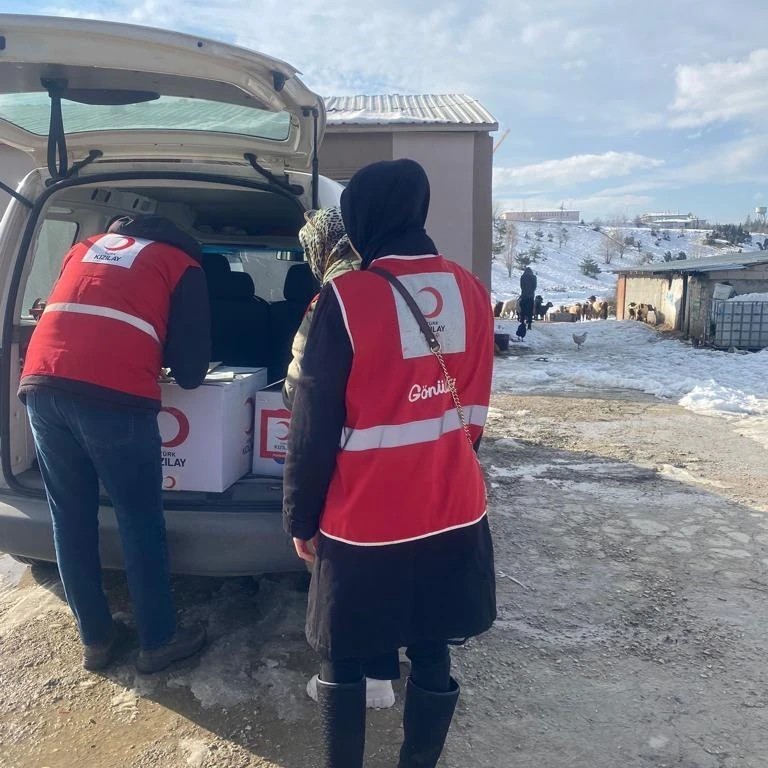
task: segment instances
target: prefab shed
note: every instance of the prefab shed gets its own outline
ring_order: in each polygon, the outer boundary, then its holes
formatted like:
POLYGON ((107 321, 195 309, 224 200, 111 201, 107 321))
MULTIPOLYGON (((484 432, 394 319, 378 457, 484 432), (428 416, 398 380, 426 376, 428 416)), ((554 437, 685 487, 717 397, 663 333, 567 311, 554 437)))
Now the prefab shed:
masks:
MULTIPOLYGON (((702 341, 715 341, 717 317, 732 316, 735 310, 719 310, 720 303, 745 294, 768 294, 768 252, 760 251, 723 256, 646 265, 617 270, 617 319, 629 318, 629 303, 654 305, 658 322, 668 328, 681 331, 685 336, 702 341)), ((753 313, 750 309, 749 315, 755 317, 755 323, 761 322, 762 310, 753 313)), ((725 345, 726 336, 720 333, 721 345, 725 345)), ((751 334, 751 338, 763 338, 758 335, 751 334)), ((738 342, 727 346, 741 346, 738 342)))

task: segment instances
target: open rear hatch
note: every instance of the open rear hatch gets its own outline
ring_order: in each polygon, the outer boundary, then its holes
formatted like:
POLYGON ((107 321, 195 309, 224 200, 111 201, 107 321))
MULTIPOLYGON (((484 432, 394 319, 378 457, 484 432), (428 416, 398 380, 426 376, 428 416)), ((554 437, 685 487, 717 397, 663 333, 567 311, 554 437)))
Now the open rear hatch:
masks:
MULTIPOLYGON (((52 186, 35 202, 35 218, 43 202, 76 182, 73 178, 88 162, 189 160, 248 163, 285 193, 299 194, 288 185, 288 171, 312 172, 315 207, 318 193, 317 147, 326 127, 323 102, 298 79, 296 70, 282 61, 236 47, 196 37, 142 27, 96 21, 0 14, 0 141, 29 153, 38 167, 48 167, 52 186)), ((175 506, 206 506, 217 502, 220 506, 279 509, 280 480, 256 478, 236 485, 223 494, 177 494, 175 506)), ((3 474, 16 491, 37 492, 41 483, 34 472, 14 478, 7 448, 3 453, 3 474)), ((9 350, 32 330, 17 325, 13 301, 7 306, 5 342, 9 350)), ((4 440, 24 414, 8 413, 8 401, 1 408, 4 440)), ((35 222, 30 219, 19 247, 24 254, 31 245, 35 222)), ((23 264, 15 265, 10 289, 18 289, 23 264)), ((2 362, 6 375, 13 367, 7 352, 2 362)), ((126 176, 131 172, 117 173, 113 165, 105 175, 126 176)), ((145 170, 141 179, 152 175, 145 170)))
POLYGON ((81 164, 98 160, 196 159, 255 162, 270 174, 312 170, 317 189, 317 146, 326 128, 323 101, 296 77, 297 71, 285 62, 238 47, 178 33, 137 26, 87 20, 0 14, 0 141, 31 154, 38 167, 47 166, 54 180, 72 174, 81 164))

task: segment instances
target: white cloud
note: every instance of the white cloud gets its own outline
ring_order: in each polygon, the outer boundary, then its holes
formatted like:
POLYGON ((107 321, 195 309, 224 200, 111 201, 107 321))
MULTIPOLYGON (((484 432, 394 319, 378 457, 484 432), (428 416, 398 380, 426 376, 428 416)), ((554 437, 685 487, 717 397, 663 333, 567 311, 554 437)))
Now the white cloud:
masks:
POLYGON ((680 184, 692 184, 709 183, 717 185, 748 182, 762 182, 768 172, 768 136, 760 133, 747 136, 704 151, 699 159, 678 169, 670 169, 668 176, 670 181, 680 184))
POLYGON ((697 127, 716 122, 754 116, 768 116, 768 48, 753 50, 746 59, 715 62, 697 66, 679 66, 676 72, 676 96, 671 108, 674 114, 671 121, 672 127, 697 127))
POLYGON ((611 151, 601 154, 583 154, 555 160, 551 160, 535 164, 510 168, 497 168, 494 172, 494 185, 500 188, 521 187, 544 184, 552 186, 565 186, 583 183, 611 177, 625 176, 631 173, 658 167, 662 165, 663 161, 630 152, 619 152, 611 151))

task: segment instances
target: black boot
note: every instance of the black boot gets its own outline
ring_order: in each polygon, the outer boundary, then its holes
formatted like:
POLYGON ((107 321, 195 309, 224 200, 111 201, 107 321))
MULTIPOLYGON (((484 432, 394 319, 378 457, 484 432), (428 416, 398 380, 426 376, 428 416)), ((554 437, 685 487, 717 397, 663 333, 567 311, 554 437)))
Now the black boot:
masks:
POLYGON ((324 742, 322 768, 363 768, 366 717, 366 681, 363 677, 360 681, 349 684, 330 684, 318 679, 317 688, 324 742))
POLYGON ((400 754, 398 768, 435 768, 443 748, 448 733, 459 695, 459 685, 452 677, 450 691, 443 693, 430 692, 415 686, 410 678, 407 682, 405 706, 403 722, 404 730, 404 741, 400 754))

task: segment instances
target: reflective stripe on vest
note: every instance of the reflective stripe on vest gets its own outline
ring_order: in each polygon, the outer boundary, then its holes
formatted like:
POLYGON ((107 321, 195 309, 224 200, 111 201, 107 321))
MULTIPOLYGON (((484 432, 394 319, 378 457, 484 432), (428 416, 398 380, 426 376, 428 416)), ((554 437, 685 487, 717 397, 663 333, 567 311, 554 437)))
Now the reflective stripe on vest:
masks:
MULTIPOLYGON (((359 429, 345 427, 340 448, 346 451, 362 451, 380 448, 392 448, 437 441, 443 435, 462 428, 456 408, 452 407, 440 417, 410 422, 399 425, 385 425, 359 429)), ((488 413, 488 408, 484 406, 472 405, 463 407, 466 423, 483 427, 488 413)))
POLYGON ((148 322, 134 315, 109 307, 67 302, 48 304, 44 312, 64 312, 104 317, 126 323, 147 334, 159 344, 160 340, 154 327, 148 322))

